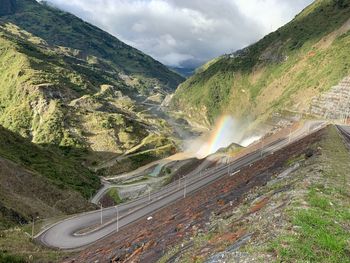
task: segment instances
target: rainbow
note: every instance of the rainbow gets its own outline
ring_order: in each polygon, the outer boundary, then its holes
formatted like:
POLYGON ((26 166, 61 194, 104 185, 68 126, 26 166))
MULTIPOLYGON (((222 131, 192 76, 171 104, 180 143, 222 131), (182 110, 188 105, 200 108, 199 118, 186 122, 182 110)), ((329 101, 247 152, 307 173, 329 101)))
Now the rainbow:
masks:
POLYGON ((209 139, 206 152, 207 152, 207 155, 211 154, 215 152, 222 147, 223 147, 222 142, 226 141, 225 138, 227 135, 226 133, 231 130, 233 122, 233 118, 230 116, 227 115, 220 117, 217 122, 214 129, 211 134, 209 139))
POLYGON ((201 147, 197 154, 200 158, 202 158, 206 157, 211 154, 214 153, 221 148, 227 146, 227 138, 229 134, 233 132, 233 125, 234 121, 232 117, 227 115, 223 115, 225 116, 220 117, 216 123, 215 127, 210 134, 209 138, 205 144, 201 147))

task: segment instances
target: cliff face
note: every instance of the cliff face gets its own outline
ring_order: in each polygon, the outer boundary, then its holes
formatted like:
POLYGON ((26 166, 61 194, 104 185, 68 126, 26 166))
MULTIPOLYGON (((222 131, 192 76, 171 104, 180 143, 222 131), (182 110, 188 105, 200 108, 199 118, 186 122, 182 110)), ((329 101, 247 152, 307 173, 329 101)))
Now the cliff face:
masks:
POLYGON ((16 0, 0 0, 0 16, 7 15, 9 15, 15 13, 17 7, 16 0))

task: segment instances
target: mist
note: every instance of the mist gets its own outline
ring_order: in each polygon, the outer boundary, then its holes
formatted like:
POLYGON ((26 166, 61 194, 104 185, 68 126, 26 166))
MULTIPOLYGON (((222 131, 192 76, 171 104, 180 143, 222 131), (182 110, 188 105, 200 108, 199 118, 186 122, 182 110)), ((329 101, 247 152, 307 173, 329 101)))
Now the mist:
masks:
POLYGON ((185 152, 191 153, 191 154, 200 159, 204 158, 218 151, 219 149, 227 147, 234 143, 242 146, 246 147, 258 140, 263 136, 261 135, 252 135, 248 133, 248 129, 250 121, 246 120, 244 121, 238 120, 228 115, 222 115, 216 122, 212 130, 195 139, 186 141, 184 147, 185 152))

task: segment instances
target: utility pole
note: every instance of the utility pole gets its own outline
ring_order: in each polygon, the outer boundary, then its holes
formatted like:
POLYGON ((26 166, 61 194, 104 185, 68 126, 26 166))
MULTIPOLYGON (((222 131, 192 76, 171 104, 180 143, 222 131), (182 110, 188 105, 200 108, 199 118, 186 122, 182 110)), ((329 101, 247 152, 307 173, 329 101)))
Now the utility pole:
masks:
POLYGON ((33 216, 32 227, 32 240, 34 240, 34 226, 35 222, 34 224, 35 219, 33 216))
POLYGON ((118 205, 116 205, 116 209, 117 219, 117 232, 119 232, 119 212, 118 205))
POLYGON ((292 142, 291 141, 291 126, 289 129, 289 138, 288 143, 292 142))
POLYGON ((148 195, 149 199, 148 197, 150 203, 151 199, 151 191, 149 185, 148 188, 148 195))
POLYGON ((101 226, 103 223, 103 208, 101 202, 100 204, 100 220, 101 226))
POLYGON ((31 237, 33 241, 34 239, 35 225, 35 219, 36 219, 40 218, 38 216, 36 217, 33 216, 32 225, 32 233, 31 237))
POLYGON ((186 176, 184 176, 184 199, 186 196, 186 176))

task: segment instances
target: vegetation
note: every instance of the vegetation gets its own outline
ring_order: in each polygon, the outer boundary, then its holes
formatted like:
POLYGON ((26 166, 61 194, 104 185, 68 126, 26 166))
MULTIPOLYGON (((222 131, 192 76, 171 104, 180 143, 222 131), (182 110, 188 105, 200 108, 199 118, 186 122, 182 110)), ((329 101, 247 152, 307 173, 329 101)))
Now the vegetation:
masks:
POLYGON ((105 160, 125 153, 147 155, 143 160, 130 158, 125 169, 136 167, 150 161, 147 157, 158 158, 169 155, 176 147, 171 136, 172 130, 166 122, 150 114, 138 103, 150 96, 162 95, 174 90, 182 78, 145 54, 128 46, 101 30, 67 13, 39 3, 34 0, 1 1, 0 18, 0 147, 1 184, 0 189, 0 230, 28 223, 35 216, 42 218, 53 217, 85 211, 95 207, 87 202, 100 185, 99 174, 109 170, 93 172, 86 167, 93 166, 98 168, 100 160, 105 160))
POLYGON ((207 119, 211 125, 221 113, 228 113, 238 118, 244 118, 248 116, 255 118, 262 118, 270 116, 271 112, 281 112, 285 110, 300 111, 307 110, 311 97, 329 89, 350 73, 349 60, 350 35, 346 30, 340 29, 349 20, 350 1, 322 0, 316 0, 292 21, 276 31, 268 35, 258 42, 242 50, 230 55, 225 55, 210 62, 202 68, 198 70, 196 74, 183 83, 176 92, 172 102, 172 107, 181 109, 186 113, 191 114, 193 120, 199 120, 205 124, 207 119))
POLYGON ((350 221, 350 208, 348 200, 349 192, 349 177, 347 172, 349 168, 349 153, 339 137, 335 129, 330 129, 324 141, 320 143, 323 153, 321 157, 317 161, 324 164, 322 168, 322 177, 319 182, 314 182, 308 188, 306 199, 307 209, 299 209, 300 204, 296 202, 290 212, 291 223, 296 232, 280 236, 271 243, 271 250, 277 253, 279 262, 298 262, 303 261, 312 262, 316 261, 321 262, 350 262, 349 251, 349 242, 350 234, 347 226, 350 221))
MULTIPOLYGON (((163 120, 150 114, 138 103, 147 97, 172 91, 182 79, 164 66, 142 53, 128 46, 101 30, 69 14, 32 0, 18 0, 14 14, 0 16, 0 58, 3 63, 0 66, 0 125, 31 140, 35 143, 87 150, 93 154, 92 159, 110 158, 111 154, 120 155, 132 149, 143 146, 142 141, 147 138, 157 144, 158 140, 156 134, 160 134, 164 137, 170 137, 172 132, 170 126, 163 120)), ((97 164, 95 159, 88 162, 97 164)))
POLYGON ((36 244, 32 242, 30 237, 23 228, 15 228, 13 229, 4 231, 0 231, 0 263, 20 263, 43 262, 55 262, 62 261, 66 257, 70 255, 70 253, 58 251, 51 250, 47 248, 37 246, 36 244))
POLYGON ((348 172, 350 168, 350 158, 349 151, 334 127, 328 127, 322 135, 321 140, 313 144, 299 156, 293 156, 276 175, 271 178, 267 184, 251 189, 240 202, 224 212, 213 213, 209 221, 201 228, 189 233, 186 238, 176 245, 169 246, 167 252, 158 262, 168 262, 172 260, 179 262, 213 262, 220 260, 227 262, 320 262, 324 263, 339 262, 350 262, 349 251, 350 230, 349 226, 350 218, 349 187, 350 177, 348 172), (297 169, 287 174, 286 169, 299 164, 297 169))
POLYGON ((78 149, 75 149, 71 147, 64 147, 58 148, 47 146, 47 147, 34 144, 10 131, 0 126, 0 156, 23 166, 30 170, 46 177, 53 184, 61 188, 68 188, 80 192, 84 197, 89 198, 96 190, 100 185, 98 177, 92 172, 80 164, 82 160, 87 153, 78 149))
POLYGON ((5 263, 9 262, 16 263, 24 263, 26 262, 24 258, 17 256, 9 255, 5 253, 1 252, 0 253, 0 263, 5 263))
POLYGON ((44 4, 40 4, 33 0, 16 0, 17 4, 16 13, 2 18, 6 21, 11 22, 26 31, 36 35, 51 46, 68 47, 71 52, 80 58, 87 59, 96 67, 102 66, 107 70, 116 70, 128 74, 143 76, 150 81, 148 89, 152 88, 156 85, 160 85, 169 90, 174 90, 183 78, 169 70, 165 66, 139 51, 127 45, 98 28, 91 25, 72 15, 44 4))
POLYGON ((78 149, 67 147, 59 147, 40 145, 36 145, 24 138, 0 126, 0 230, 26 224, 36 217, 43 218, 54 217, 94 209, 94 205, 91 204, 86 200, 91 197, 100 186, 100 181, 96 173, 93 173, 81 164, 87 153, 78 149))
POLYGON ((107 193, 108 196, 111 197, 115 204, 119 204, 123 202, 123 201, 119 195, 118 190, 114 188, 111 188, 107 193))

